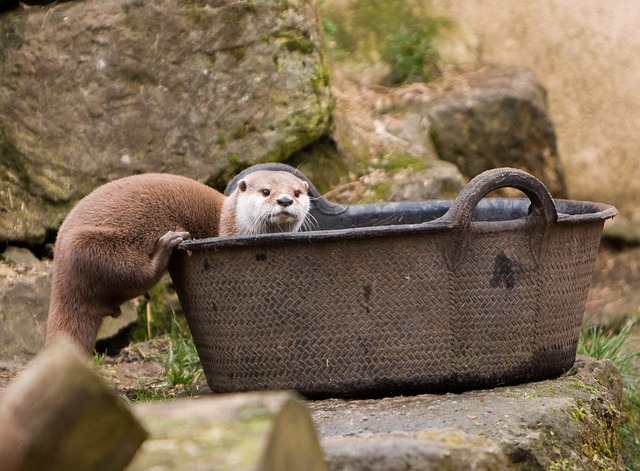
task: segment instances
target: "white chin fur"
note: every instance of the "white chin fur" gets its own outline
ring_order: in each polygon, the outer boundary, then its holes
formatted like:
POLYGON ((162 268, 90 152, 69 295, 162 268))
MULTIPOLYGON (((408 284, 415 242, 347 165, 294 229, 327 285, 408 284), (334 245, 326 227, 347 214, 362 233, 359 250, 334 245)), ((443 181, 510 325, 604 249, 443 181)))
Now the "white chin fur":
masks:
POLYGON ((243 194, 238 199, 236 206, 236 223, 239 233, 248 235, 255 234, 279 232, 295 232, 300 228, 306 216, 308 209, 308 202, 295 203, 287 208, 283 208, 278 205, 266 204, 264 197, 257 194, 243 194), (282 217, 283 211, 289 213, 290 217, 282 217))

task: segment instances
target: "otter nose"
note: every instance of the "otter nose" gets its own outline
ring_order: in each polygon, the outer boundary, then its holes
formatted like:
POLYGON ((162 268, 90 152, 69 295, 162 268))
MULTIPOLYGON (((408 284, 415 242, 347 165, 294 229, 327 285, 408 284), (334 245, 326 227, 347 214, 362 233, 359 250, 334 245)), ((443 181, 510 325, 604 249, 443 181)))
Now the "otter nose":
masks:
POLYGON ((287 196, 284 196, 277 199, 277 203, 282 206, 285 207, 287 207, 293 204, 293 200, 287 196))

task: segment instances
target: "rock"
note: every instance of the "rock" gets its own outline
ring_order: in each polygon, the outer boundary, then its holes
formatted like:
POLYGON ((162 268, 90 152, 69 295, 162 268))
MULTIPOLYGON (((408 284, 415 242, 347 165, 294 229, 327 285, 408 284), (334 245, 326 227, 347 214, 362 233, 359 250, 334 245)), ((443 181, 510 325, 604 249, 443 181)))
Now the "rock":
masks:
POLYGON ((120 306, 121 311, 121 315, 116 318, 108 317, 104 317, 96 338, 98 342, 103 341, 118 335, 123 331, 127 331, 134 327, 138 321, 137 308, 135 300, 129 301, 120 306))
POLYGON ((640 89, 637 85, 640 68, 637 62, 629 63, 627 58, 640 56, 640 11, 636 0, 616 1, 615 8, 604 13, 601 0, 585 0, 578 2, 540 2, 533 0, 513 2, 505 9, 502 0, 485 0, 472 6, 467 0, 434 0, 429 2, 433 14, 446 16, 476 37, 476 41, 468 42, 459 34, 450 39, 468 43, 475 52, 474 60, 490 64, 507 64, 528 67, 534 70, 549 92, 549 108, 555 124, 559 146, 571 199, 611 203, 620 210, 620 219, 635 214, 640 197, 640 168, 636 151, 640 146, 640 112, 640 89))
POLYGON ((328 400, 311 402, 310 406, 331 470, 419 470, 423 469, 490 470, 518 470, 579 469, 584 470, 623 469, 617 430, 620 424, 619 411, 622 391, 620 374, 611 362, 583 357, 578 359, 573 369, 561 378, 516 386, 467 392, 460 394, 403 396, 372 400, 328 400))
POLYGON ((11 246, 8 246, 0 255, 0 257, 5 260, 5 262, 15 265, 21 265, 28 268, 37 268, 41 266, 40 260, 28 249, 11 246))
POLYGON ((531 71, 523 69, 501 67, 481 69, 464 77, 464 85, 454 92, 424 104, 424 110, 430 121, 429 134, 440 159, 454 163, 466 177, 473 177, 488 169, 499 167, 517 167, 540 178, 555 198, 567 198, 567 191, 563 169, 558 154, 555 130, 547 109, 546 91, 531 71))
POLYGON ((336 74, 333 84, 337 102, 333 135, 338 147, 351 163, 351 169, 361 175, 359 184, 348 183, 333 192, 339 202, 348 203, 390 200, 442 198, 454 198, 465 182, 487 169, 508 166, 520 168, 541 179, 548 187, 554 197, 566 197, 567 193, 563 169, 558 154, 554 127, 549 115, 544 88, 530 70, 508 67, 494 67, 459 71, 446 70, 444 77, 429 83, 415 83, 395 88, 364 85, 344 72, 336 74))
POLYGON ((0 401, 0 460, 4 471, 24 471, 40 469, 55 471, 65 471, 71 469, 105 471, 119 471, 124 469, 147 434, 122 400, 116 396, 90 366, 80 352, 72 345, 63 341, 56 341, 38 356, 7 390, 0 401))
MULTIPOLYGON (((45 343, 48 311, 51 289, 51 261, 42 262, 26 249, 9 247, 0 256, 11 263, 0 263, 0 361, 24 361, 29 360, 42 349, 45 343)), ((121 315, 117 318, 105 317, 98 333, 97 340, 105 342, 124 330, 130 329, 137 321, 137 307, 136 300, 121 305, 121 315)))
POLYGON ((410 169, 396 172, 392 177, 388 198, 389 201, 415 201, 435 199, 455 198, 466 183, 459 171, 454 165, 448 162, 440 161, 435 161, 429 169, 414 171, 410 169))
POLYGON ((133 173, 156 171, 184 174, 203 181, 225 180, 237 168, 259 162, 283 159, 329 131, 332 104, 315 5, 311 0, 255 1, 244 0, 187 2, 180 0, 86 0, 5 12, 0 18, 2 57, 0 64, 0 205, 0 239, 41 243, 47 228, 57 228, 70 206, 100 183, 133 173))
MULTIPOLYGON (((629 215, 630 211, 626 214, 623 214, 606 224, 603 231, 603 237, 607 239, 613 243, 623 247, 627 246, 632 247, 640 246, 640 214, 633 214, 629 215)), ((636 208, 635 213, 640 213, 636 208)))
POLYGON ((150 433, 150 437, 127 470, 152 470, 192 471, 216 469, 278 471, 326 471, 323 454, 307 407, 295 394, 282 392, 255 393, 223 395, 195 400, 180 400, 150 404, 137 404, 134 409, 136 415, 150 433))
POLYGON ((46 324, 51 286, 50 274, 45 270, 28 273, 14 273, 6 277, 0 277, 0 360, 22 360, 29 359, 43 348, 46 332, 46 324))
POLYGON ((324 447, 330 451, 330 470, 354 470, 379 471, 414 470, 445 471, 455 470, 494 471, 501 471, 507 468, 507 459, 498 446, 480 437, 455 430, 442 429, 432 432, 397 432, 359 437, 343 437, 326 439, 324 447))

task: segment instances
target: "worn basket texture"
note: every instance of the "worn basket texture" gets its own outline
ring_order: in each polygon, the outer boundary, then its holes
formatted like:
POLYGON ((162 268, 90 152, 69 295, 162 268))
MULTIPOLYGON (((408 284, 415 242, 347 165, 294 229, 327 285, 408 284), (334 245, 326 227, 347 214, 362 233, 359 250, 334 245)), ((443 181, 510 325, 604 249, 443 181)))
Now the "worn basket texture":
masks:
POLYGON ((604 221, 617 213, 614 207, 596 203, 554 200, 536 178, 516 169, 496 169, 479 175, 466 186, 455 201, 340 206, 314 199, 315 230, 296 233, 186 241, 175 253, 170 270, 211 390, 221 392, 273 389, 294 389, 310 397, 355 397, 465 390, 539 380, 558 376, 573 366, 583 312, 604 221), (504 186, 522 190, 528 198, 482 198, 488 193, 504 186))

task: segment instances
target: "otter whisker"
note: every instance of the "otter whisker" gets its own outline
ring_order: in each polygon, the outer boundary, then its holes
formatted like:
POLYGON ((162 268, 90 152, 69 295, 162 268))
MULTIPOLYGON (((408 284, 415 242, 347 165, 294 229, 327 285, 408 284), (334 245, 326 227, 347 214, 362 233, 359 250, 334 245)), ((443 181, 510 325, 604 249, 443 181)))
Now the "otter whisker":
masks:
POLYGON ((302 223, 301 228, 305 230, 306 231, 311 231, 316 230, 316 229, 318 225, 317 220, 311 213, 307 213, 306 217, 305 218, 302 223))

